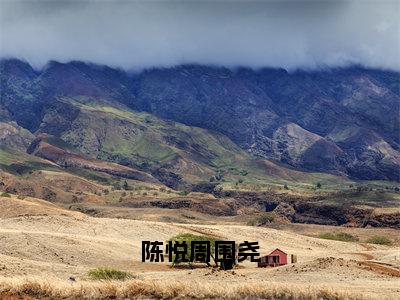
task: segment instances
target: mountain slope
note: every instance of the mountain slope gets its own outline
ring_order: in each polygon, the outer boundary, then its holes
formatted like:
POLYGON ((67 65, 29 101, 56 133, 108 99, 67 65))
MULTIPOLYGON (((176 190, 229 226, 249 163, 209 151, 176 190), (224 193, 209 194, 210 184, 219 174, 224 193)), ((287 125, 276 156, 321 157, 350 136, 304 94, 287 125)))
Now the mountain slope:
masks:
MULTIPOLYGON (((213 68, 198 66, 183 66, 170 69, 156 69, 144 72, 138 76, 136 89, 138 97, 150 103, 149 111, 162 117, 177 120, 185 124, 194 125, 222 132, 244 149, 259 156, 277 159, 293 165, 311 170, 319 170, 344 172, 357 176, 356 161, 363 161, 367 169, 371 169, 367 177, 371 179, 392 179, 399 180, 398 172, 378 171, 369 158, 359 155, 354 156, 353 150, 363 146, 364 152, 368 147, 376 157, 381 155, 378 149, 372 150, 372 144, 366 139, 360 144, 347 142, 344 150, 329 139, 329 134, 339 128, 351 129, 355 127, 366 128, 387 142, 394 152, 398 153, 399 141, 399 113, 400 97, 395 92, 395 85, 399 86, 399 74, 388 72, 390 83, 375 76, 374 70, 355 68, 332 70, 324 72, 305 72, 301 71, 291 74, 283 70, 265 69, 257 72, 245 69, 234 71, 221 68, 213 68), (288 124, 296 124, 299 129, 295 144, 308 144, 307 139, 313 134, 319 136, 317 145, 309 143, 306 151, 293 157, 293 152, 285 134, 285 128, 294 126, 288 124), (315 161, 316 152, 328 153, 315 161)), ((392 157, 393 167, 399 167, 398 157, 392 157)))
MULTIPOLYGON (((91 98, 77 98, 55 98, 54 102, 60 111, 67 112, 72 108, 78 112, 74 114, 58 114, 50 107, 44 110, 43 121, 36 132, 36 139, 32 134, 28 143, 29 147, 19 146, 19 151, 26 151, 32 155, 25 154, 27 162, 21 161, 18 174, 24 174, 30 169, 36 170, 30 161, 33 154, 47 160, 49 165, 54 164, 60 168, 66 168, 74 173, 77 168, 98 172, 102 172, 119 177, 151 182, 153 177, 170 187, 177 189, 191 189, 202 183, 209 192, 217 185, 222 183, 232 185, 240 181, 245 185, 265 186, 277 184, 281 186, 287 183, 312 185, 320 181, 333 185, 345 183, 346 179, 320 173, 307 173, 293 170, 264 159, 256 159, 237 146, 228 138, 218 133, 213 133, 203 129, 160 119, 150 114, 133 111, 128 108, 121 108, 110 106, 100 101, 95 101, 91 98), (22 165, 26 165, 22 170, 22 165)), ((11 162, 4 161, 5 170, 15 171, 15 162, 21 160, 18 151, 13 155, 12 146, 5 145, 4 157, 11 157, 11 162)))
POLYGON ((215 160, 237 160, 231 149, 249 157, 236 146, 256 157, 274 159, 301 169, 338 174, 345 174, 361 179, 380 179, 399 180, 399 112, 400 98, 398 73, 367 69, 355 67, 314 72, 299 71, 291 74, 284 70, 264 69, 257 71, 246 69, 231 70, 223 68, 192 65, 146 70, 133 75, 104 66, 99 66, 77 62, 65 63, 51 62, 41 72, 36 72, 26 63, 16 60, 2 60, 0 66, 1 86, 0 121, 13 121, 34 133, 47 133, 61 138, 91 157, 131 165, 167 178, 185 176, 193 176, 188 180, 211 177, 219 167, 215 160), (206 130, 201 138, 200 129, 185 127, 175 122, 206 129, 212 132, 212 139, 206 130), (154 116, 141 114, 137 111, 146 111, 154 116))
MULTIPOLYGON (((258 181, 261 185, 263 181, 282 180, 304 182, 312 182, 319 179, 310 179, 319 176, 311 174, 306 177, 304 173, 288 169, 273 163, 262 160, 258 161, 237 146, 228 138, 218 133, 208 131, 200 128, 187 126, 176 122, 163 120, 150 114, 133 111, 128 108, 121 108, 110 106, 101 102, 79 98, 80 103, 75 99, 69 98, 58 99, 58 105, 66 105, 65 110, 71 106, 80 112, 64 121, 70 125, 64 130, 57 133, 60 138, 88 157, 113 162, 149 173, 170 187, 181 188, 193 184, 210 180, 210 178, 224 178, 229 181, 235 181, 241 178, 246 181, 258 181)), ((55 114, 50 110, 46 110, 44 121, 39 128, 38 133, 48 132, 60 123, 59 114, 55 114)))

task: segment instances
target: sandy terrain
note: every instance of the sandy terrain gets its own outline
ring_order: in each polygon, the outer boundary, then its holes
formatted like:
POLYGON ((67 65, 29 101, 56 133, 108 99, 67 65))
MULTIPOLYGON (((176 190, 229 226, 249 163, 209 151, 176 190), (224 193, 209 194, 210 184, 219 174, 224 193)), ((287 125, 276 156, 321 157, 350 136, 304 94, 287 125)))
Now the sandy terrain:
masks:
POLYGON ((245 283, 268 285, 275 284, 290 284, 302 286, 306 288, 325 287, 344 292, 356 292, 368 297, 379 299, 395 299, 400 297, 400 248, 396 246, 383 246, 325 240, 276 229, 235 225, 211 225, 168 223, 148 221, 89 217, 82 214, 61 209, 46 202, 32 199, 23 200, 12 198, 0 198, 0 278, 13 278, 24 276, 54 277, 58 280, 68 282, 69 277, 76 277, 76 285, 87 280, 86 275, 89 269, 106 266, 128 271, 142 280, 158 280, 162 282, 197 282, 210 284, 218 282, 228 286, 245 283), (261 253, 267 253, 275 248, 279 248, 287 252, 298 256, 298 263, 276 268, 257 268, 255 263, 245 262, 233 271, 213 271, 209 268, 191 269, 182 269, 170 268, 167 263, 141 263, 141 241, 146 240, 155 240, 164 241, 176 234, 185 232, 201 233, 239 242, 246 240, 260 242, 261 253))

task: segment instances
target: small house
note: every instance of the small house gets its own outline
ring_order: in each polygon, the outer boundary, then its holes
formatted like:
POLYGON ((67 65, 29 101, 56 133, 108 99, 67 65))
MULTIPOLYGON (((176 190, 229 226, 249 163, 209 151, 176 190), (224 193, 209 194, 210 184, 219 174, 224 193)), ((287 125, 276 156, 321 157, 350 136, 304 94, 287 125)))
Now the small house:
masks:
POLYGON ((258 263, 258 267, 275 267, 283 265, 286 265, 288 262, 288 254, 281 250, 277 248, 278 249, 273 250, 270 254, 260 257, 260 261, 258 263))

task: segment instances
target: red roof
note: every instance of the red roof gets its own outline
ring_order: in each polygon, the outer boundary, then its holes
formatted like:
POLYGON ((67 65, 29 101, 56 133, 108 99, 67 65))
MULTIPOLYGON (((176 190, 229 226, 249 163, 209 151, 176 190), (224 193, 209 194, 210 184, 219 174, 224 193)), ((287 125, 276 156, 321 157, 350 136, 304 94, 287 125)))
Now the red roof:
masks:
POLYGON ((268 254, 267 255, 267 256, 272 254, 273 252, 277 251, 281 252, 286 255, 287 255, 287 253, 283 251, 278 248, 275 249, 268 254))

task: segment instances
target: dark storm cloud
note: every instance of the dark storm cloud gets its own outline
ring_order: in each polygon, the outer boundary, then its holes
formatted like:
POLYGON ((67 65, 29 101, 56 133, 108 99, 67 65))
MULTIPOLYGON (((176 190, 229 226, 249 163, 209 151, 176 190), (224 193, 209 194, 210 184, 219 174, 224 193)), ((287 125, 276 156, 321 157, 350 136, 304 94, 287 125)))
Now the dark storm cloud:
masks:
POLYGON ((67 61, 72 60, 83 60, 123 67, 127 69, 188 63, 214 64, 230 66, 242 65, 253 67, 271 66, 289 68, 312 68, 322 66, 341 66, 353 63, 400 70, 399 1, 236 1, 40 1, 0 0, 1 17, 0 22, 0 50, 3 57, 11 56, 25 59, 37 67, 41 67, 49 60, 67 61))

